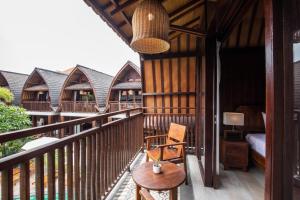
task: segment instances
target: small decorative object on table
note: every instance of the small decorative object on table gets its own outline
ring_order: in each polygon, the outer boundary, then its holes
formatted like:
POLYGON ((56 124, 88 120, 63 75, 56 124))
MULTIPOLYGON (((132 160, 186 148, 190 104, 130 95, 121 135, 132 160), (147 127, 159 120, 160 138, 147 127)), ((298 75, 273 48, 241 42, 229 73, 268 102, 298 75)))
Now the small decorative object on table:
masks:
POLYGON ((153 173, 157 174, 161 173, 161 166, 160 159, 159 159, 153 162, 153 173))

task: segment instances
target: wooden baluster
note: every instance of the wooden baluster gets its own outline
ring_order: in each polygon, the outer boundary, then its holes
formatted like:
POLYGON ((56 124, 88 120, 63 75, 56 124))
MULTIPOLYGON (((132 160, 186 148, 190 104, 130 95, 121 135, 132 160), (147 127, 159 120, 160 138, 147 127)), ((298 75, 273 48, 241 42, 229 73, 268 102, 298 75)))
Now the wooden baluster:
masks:
POLYGON ((20 200, 29 200, 30 196, 30 178, 29 165, 29 161, 25 161, 27 162, 21 163, 20 168, 20 200))
POLYGON ((48 199, 50 200, 54 200, 55 198, 55 151, 52 151, 48 153, 47 157, 48 161, 47 166, 47 170, 48 188, 48 199))
POLYGON ((101 146, 100 136, 101 138, 100 134, 102 133, 97 133, 96 136, 96 178, 95 185, 96 199, 100 199, 101 197, 101 179, 100 181, 101 175, 100 177, 101 170, 100 172, 101 168, 101 148, 100 144, 101 146))
POLYGON ((95 200, 96 198, 96 161, 97 159, 96 154, 97 156, 96 147, 96 135, 94 134, 91 139, 92 139, 92 143, 91 146, 92 144, 92 148, 91 152, 92 154, 91 157, 92 155, 91 163, 92 161, 91 166, 91 199, 95 200))
POLYGON ((86 140, 85 138, 80 140, 80 158, 81 156, 80 163, 80 194, 80 198, 81 200, 85 200, 86 198, 86 140))
POLYGON ((108 144, 108 130, 106 127, 104 131, 103 149, 103 153, 104 167, 104 172, 103 170, 104 176, 104 181, 105 185, 104 187, 105 191, 102 192, 105 192, 106 191, 109 185, 108 180, 108 168, 109 170, 108 161, 108 147, 109 149, 108 144))
POLYGON ((13 170, 12 168, 8 168, 10 169, 3 170, 1 174, 1 199, 13 200, 13 170))
POLYGON ((77 141, 76 140, 73 144, 74 148, 74 198, 75 200, 79 200, 80 198, 80 172, 79 168, 80 156, 80 143, 77 141))
POLYGON ((35 188, 36 195, 36 199, 39 200, 43 200, 44 198, 44 155, 41 156, 36 158, 35 161, 35 180, 36 190, 35 188))
POLYGON ((65 198, 65 164, 64 153, 64 149, 63 147, 58 149, 58 194, 59 200, 64 200, 65 198))
POLYGON ((100 193, 101 195, 105 193, 105 188, 106 184, 105 186, 106 181, 105 176, 105 166, 106 166, 104 153, 105 147, 104 148, 105 142, 105 131, 102 130, 100 133, 100 161, 101 159, 100 166, 100 187, 101 191, 100 193))
POLYGON ((87 162, 86 171, 86 199, 89 200, 91 199, 91 158, 92 160, 91 153, 91 138, 90 136, 86 138, 86 145, 87 149, 86 152, 87 150, 86 157, 86 164, 87 162))
POLYGON ((70 144, 67 147, 67 192, 68 200, 72 200, 73 198, 73 191, 74 193, 73 188, 73 146, 74 145, 70 144))

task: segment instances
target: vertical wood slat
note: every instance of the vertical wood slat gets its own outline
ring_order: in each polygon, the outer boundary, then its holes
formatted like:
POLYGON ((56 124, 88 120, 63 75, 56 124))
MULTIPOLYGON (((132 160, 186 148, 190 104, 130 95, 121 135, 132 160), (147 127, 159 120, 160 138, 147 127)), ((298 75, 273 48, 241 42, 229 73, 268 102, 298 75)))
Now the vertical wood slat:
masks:
POLYGON ((36 158, 35 161, 35 175, 36 195, 36 199, 39 200, 43 200, 44 198, 44 155, 41 156, 36 158))
POLYGON ((3 170, 1 173, 1 199, 13 200, 13 170, 14 169, 10 168, 6 170, 3 170))
POLYGON ((101 146, 101 141, 100 134, 102 133, 97 133, 96 136, 96 176, 95 185, 96 199, 100 199, 101 197, 101 190, 102 184, 100 179, 101 179, 101 162, 101 149, 100 144, 101 146))
POLYGON ((90 136, 86 138, 86 152, 87 150, 86 155, 86 199, 89 200, 91 199, 91 158, 92 160, 91 155, 91 136, 90 136))
POLYGON ((92 135, 92 136, 91 140, 92 139, 91 143, 92 141, 91 148, 92 146, 91 150, 92 152, 91 158, 92 156, 91 161, 92 161, 91 166, 91 199, 96 199, 96 159, 97 161, 96 155, 97 151, 96 153, 96 135, 92 135))
POLYGON ((48 199, 55 199, 55 151, 53 150, 49 152, 47 156, 48 161, 47 164, 47 170, 48 188, 48 199))
MULTIPOLYGON (((153 59, 151 62, 152 71, 153 85, 153 91, 155 94, 157 90, 156 85, 156 75, 155 66, 155 62, 153 59)), ((157 113, 157 98, 156 96, 152 97, 154 98, 154 112, 157 113)))
POLYGON ((73 145, 71 144, 70 143, 67 147, 67 195, 69 200, 73 199, 73 191, 74 193, 73 188, 73 145))
POLYGON ((65 158, 64 149, 63 147, 58 149, 58 194, 59 200, 64 200, 65 198, 65 158))
POLYGON ((80 198, 80 170, 79 166, 80 158, 80 142, 76 141, 73 143, 74 149, 74 198, 75 200, 79 200, 80 198))
POLYGON ((30 179, 29 162, 31 161, 27 161, 20 164, 20 200, 29 200, 30 196, 30 179))
POLYGON ((85 138, 80 140, 80 199, 86 199, 86 140, 85 138))

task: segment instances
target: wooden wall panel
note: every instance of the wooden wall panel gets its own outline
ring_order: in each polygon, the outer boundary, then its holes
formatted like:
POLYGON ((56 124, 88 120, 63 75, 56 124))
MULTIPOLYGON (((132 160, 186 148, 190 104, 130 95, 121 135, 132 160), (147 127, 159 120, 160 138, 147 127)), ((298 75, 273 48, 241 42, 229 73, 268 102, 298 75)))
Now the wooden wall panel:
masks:
MULTIPOLYGON (((142 66, 144 66, 144 95, 145 104, 148 108, 152 106, 152 109, 147 109, 147 112, 162 113, 181 113, 183 114, 188 113, 195 114, 196 100, 195 101, 196 79, 196 57, 175 57, 171 58, 159 58, 143 60, 142 66), (153 109, 154 106, 158 109, 153 109)), ((196 45, 196 37, 185 34, 182 34, 171 42, 171 52, 175 53, 179 51, 185 53, 189 51, 195 51, 196 45)))

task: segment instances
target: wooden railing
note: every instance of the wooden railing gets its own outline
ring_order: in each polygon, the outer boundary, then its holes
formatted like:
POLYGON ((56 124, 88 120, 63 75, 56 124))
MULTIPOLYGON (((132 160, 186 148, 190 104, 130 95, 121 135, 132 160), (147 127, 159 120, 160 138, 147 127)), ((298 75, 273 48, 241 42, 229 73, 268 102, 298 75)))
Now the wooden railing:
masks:
POLYGON ((111 112, 113 112, 123 110, 129 109, 140 108, 142 107, 142 103, 140 102, 119 102, 121 103, 117 102, 109 102, 110 113, 111 112))
MULTIPOLYGON (((147 136, 165 134, 167 134, 170 126, 170 123, 175 123, 183 125, 185 125, 187 128, 186 136, 187 148, 188 153, 195 153, 195 115, 193 114, 178 114, 172 113, 174 114, 160 113, 145 113, 144 116, 144 135, 147 136)), ((161 143, 161 141, 157 141, 157 143, 161 143)))
POLYGON ((141 148, 143 144, 143 113, 132 114, 128 113, 136 110, 128 110, 124 112, 107 113, 103 115, 54 124, 25 130, 6 133, 0 135, 0 142, 3 143, 24 137, 40 134, 44 132, 57 130, 61 131, 66 128, 77 124, 90 123, 96 124, 96 126, 88 130, 61 139, 55 142, 30 150, 19 153, 0 159, 1 183, 1 199, 10 200, 19 195, 21 199, 27 199, 31 196, 37 199, 56 199, 56 197, 61 200, 66 198, 71 199, 98 199, 105 198, 122 175, 141 148), (127 118, 105 123, 108 117, 117 114, 126 113, 127 118))
POLYGON ((26 110, 33 111, 52 111, 50 102, 48 101, 24 101, 22 102, 23 108, 25 108, 26 110))
POLYGON ((97 105, 95 101, 63 101, 61 104, 63 113, 64 112, 98 112, 98 110, 96 108, 97 105))

